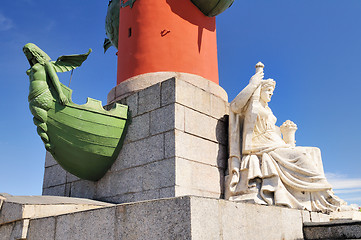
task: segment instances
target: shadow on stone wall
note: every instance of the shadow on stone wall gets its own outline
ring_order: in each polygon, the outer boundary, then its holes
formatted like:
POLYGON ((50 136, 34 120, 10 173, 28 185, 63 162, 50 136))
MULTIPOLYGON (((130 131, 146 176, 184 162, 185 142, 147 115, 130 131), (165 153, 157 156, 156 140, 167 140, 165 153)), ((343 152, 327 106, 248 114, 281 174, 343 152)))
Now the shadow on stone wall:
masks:
POLYGON ((218 151, 217 157, 217 161, 218 169, 220 173, 219 176, 220 176, 219 183, 222 190, 220 195, 219 198, 223 199, 224 197, 224 176, 227 174, 228 170, 228 132, 229 116, 225 115, 217 121, 216 130, 216 138, 219 143, 220 147, 218 151))

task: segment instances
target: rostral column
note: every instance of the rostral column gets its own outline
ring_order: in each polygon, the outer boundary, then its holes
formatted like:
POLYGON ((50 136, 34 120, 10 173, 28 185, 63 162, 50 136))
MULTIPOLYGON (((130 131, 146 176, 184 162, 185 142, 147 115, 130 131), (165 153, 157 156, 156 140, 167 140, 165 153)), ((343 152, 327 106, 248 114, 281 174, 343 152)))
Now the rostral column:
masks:
MULTIPOLYGON (((217 50, 215 17, 209 17, 204 14, 189 0, 159 0, 153 1, 139 0, 133 1, 133 6, 124 6, 120 8, 119 25, 118 61, 117 84, 135 76, 148 73, 161 72, 175 72, 188 73, 198 75, 218 84, 218 74, 217 50)), ((124 4, 123 0, 120 4, 124 4)))

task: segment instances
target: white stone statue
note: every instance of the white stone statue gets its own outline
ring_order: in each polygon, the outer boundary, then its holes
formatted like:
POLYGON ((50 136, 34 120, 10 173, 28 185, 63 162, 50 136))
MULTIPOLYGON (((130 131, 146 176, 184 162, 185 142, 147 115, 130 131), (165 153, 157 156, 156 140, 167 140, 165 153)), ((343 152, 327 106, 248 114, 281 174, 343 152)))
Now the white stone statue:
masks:
POLYGON ((271 79, 263 80, 263 64, 259 62, 256 66, 256 74, 251 78, 249 83, 230 104, 229 123, 229 157, 228 168, 229 174, 225 180, 225 199, 237 201, 246 201, 268 205, 275 205, 326 213, 348 208, 346 203, 333 194, 331 186, 327 181, 324 174, 320 149, 313 147, 295 147, 295 132, 297 128, 296 124, 288 120, 280 128, 275 125, 277 120, 268 105, 275 89, 276 82, 271 79))

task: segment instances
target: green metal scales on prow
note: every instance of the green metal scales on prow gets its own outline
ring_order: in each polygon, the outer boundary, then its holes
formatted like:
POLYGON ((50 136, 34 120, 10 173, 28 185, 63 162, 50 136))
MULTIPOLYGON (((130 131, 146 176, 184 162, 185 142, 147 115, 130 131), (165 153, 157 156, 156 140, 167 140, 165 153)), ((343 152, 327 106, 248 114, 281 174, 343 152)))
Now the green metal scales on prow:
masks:
POLYGON ((47 150, 52 154, 55 159, 64 169, 78 177, 83 179, 97 181, 107 172, 117 157, 122 146, 123 140, 125 136, 127 124, 129 122, 128 113, 128 107, 117 103, 108 111, 103 108, 101 101, 89 98, 86 104, 82 105, 77 105, 71 101, 72 90, 60 83, 58 78, 56 72, 63 72, 72 70, 81 65, 86 59, 91 51, 85 54, 64 56, 58 58, 57 62, 52 62, 46 53, 35 45, 30 43, 24 46, 23 50, 29 61, 31 68, 27 71, 30 81, 29 104, 30 109, 34 117, 34 122, 47 150))

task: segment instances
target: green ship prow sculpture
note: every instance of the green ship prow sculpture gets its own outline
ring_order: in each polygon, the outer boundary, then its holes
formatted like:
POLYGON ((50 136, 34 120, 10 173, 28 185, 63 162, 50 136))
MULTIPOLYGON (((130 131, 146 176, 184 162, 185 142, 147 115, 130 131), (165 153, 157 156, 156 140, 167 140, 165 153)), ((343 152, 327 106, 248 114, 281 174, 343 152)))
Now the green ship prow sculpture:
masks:
POLYGON ((29 61, 31 67, 27 72, 30 80, 29 105, 38 133, 43 141, 47 150, 51 153, 54 158, 65 170, 82 179, 96 181, 103 177, 116 159, 122 146, 122 143, 126 133, 126 128, 128 121, 128 107, 120 104, 116 104, 108 111, 103 108, 101 101, 89 98, 86 104, 82 105, 77 105, 71 101, 72 90, 60 83, 58 78, 56 72, 63 72, 72 70, 81 65, 86 59, 92 50, 85 54, 64 56, 59 57, 56 62, 52 62, 48 55, 34 44, 30 43, 24 46, 23 50, 29 61))

